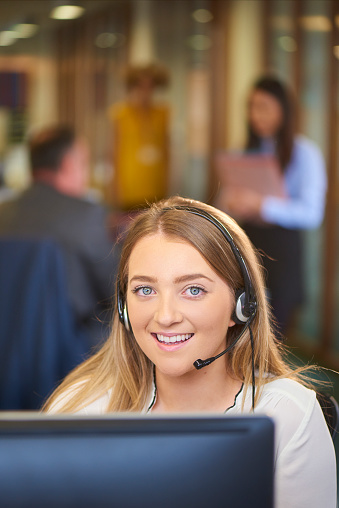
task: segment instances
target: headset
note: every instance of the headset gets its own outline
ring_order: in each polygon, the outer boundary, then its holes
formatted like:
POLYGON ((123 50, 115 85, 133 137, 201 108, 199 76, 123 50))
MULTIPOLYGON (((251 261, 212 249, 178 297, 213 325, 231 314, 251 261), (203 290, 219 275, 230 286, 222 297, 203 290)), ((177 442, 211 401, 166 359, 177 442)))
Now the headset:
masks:
MULTIPOLYGON (((246 264, 239 250, 234 241, 232 236, 225 226, 216 218, 209 213, 199 208, 181 205, 164 208, 163 211, 176 210, 180 210, 188 212, 201 217, 208 221, 218 229, 229 244, 241 270, 245 287, 240 288, 236 291, 235 298, 236 302, 232 317, 236 324, 249 325, 255 316, 257 305, 255 294, 246 264)), ((131 327, 127 311, 127 307, 120 289, 119 281, 118 280, 117 295, 117 308, 120 322, 124 325, 127 330, 131 332, 131 327)))

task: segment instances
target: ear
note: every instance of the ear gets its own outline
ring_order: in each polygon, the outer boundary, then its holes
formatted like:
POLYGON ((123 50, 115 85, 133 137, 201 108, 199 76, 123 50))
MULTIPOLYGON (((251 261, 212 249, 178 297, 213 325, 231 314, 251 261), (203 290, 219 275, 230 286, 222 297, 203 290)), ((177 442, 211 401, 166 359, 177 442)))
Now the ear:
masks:
POLYGON ((61 171, 64 175, 68 175, 71 174, 72 170, 72 154, 71 149, 67 151, 62 158, 60 165, 60 173, 61 171))
POLYGON ((232 327, 236 324, 234 320, 231 318, 228 325, 228 328, 232 327))

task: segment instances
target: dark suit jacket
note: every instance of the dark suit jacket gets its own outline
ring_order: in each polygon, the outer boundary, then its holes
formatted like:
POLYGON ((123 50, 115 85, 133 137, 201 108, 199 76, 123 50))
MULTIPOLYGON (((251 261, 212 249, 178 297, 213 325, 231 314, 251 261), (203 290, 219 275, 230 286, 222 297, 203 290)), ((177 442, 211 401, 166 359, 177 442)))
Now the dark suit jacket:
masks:
POLYGON ((100 313, 102 306, 108 304, 113 294, 115 277, 117 269, 117 254, 109 237, 106 227, 106 213, 104 208, 97 204, 86 200, 68 196, 60 193, 50 186, 43 183, 35 183, 18 197, 0 205, 0 236, 10 236, 36 238, 46 237, 54 240, 60 245, 64 254, 70 301, 78 321, 86 324, 91 328, 94 322, 94 314, 100 313))
POLYGON ((87 352, 87 341, 83 334, 83 329, 76 326, 69 302, 65 276, 64 257, 59 246, 49 240, 32 240, 0 239, 0 394, 0 410, 34 410, 39 408, 47 397, 56 387, 69 371, 85 359, 87 352))

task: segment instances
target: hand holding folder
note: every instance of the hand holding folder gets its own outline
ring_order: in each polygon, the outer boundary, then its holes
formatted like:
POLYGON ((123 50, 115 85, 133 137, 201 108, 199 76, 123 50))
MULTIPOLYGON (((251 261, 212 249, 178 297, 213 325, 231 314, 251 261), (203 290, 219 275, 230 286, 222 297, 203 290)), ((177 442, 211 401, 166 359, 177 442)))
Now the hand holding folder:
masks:
POLYGON ((217 175, 220 185, 219 195, 217 201, 217 206, 240 219, 258 219, 263 198, 267 196, 273 196, 285 199, 286 195, 283 176, 276 158, 272 155, 260 154, 244 154, 225 152, 219 152, 216 157, 216 169, 217 175))

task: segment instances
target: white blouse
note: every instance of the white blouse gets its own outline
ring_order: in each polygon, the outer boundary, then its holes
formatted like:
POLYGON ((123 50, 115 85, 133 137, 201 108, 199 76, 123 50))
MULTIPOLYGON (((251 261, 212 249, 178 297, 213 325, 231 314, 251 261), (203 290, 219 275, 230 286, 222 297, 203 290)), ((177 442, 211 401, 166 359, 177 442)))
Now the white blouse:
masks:
MULTIPOLYGON (((266 384, 255 410, 256 414, 265 414, 273 418, 275 425, 275 508, 335 508, 337 504, 337 495, 336 458, 332 439, 314 391, 306 388, 298 382, 288 379, 279 379, 266 384)), ((244 393, 240 393, 234 406, 228 410, 227 414, 240 414, 244 393)), ((251 390, 248 390, 244 404, 244 412, 250 412, 252 403, 251 390)))
MULTIPOLYGON (((275 508, 337 508, 337 493, 336 460, 334 446, 321 409, 313 390, 308 389, 296 381, 288 379, 278 379, 270 382, 265 385, 255 409, 255 414, 264 414, 272 417, 275 423, 275 508)), ((226 415, 246 414, 251 412, 252 404, 252 392, 249 388, 244 401, 244 391, 239 392, 232 407, 227 410, 226 415)), ((93 415, 105 414, 109 399, 109 392, 81 410, 76 414, 93 415)), ((150 393, 149 404, 144 408, 144 413, 148 412, 150 406, 155 397, 155 393, 150 393)), ((56 401, 49 412, 56 413, 61 404, 56 401)), ((61 402, 65 401, 64 395, 61 402)))

